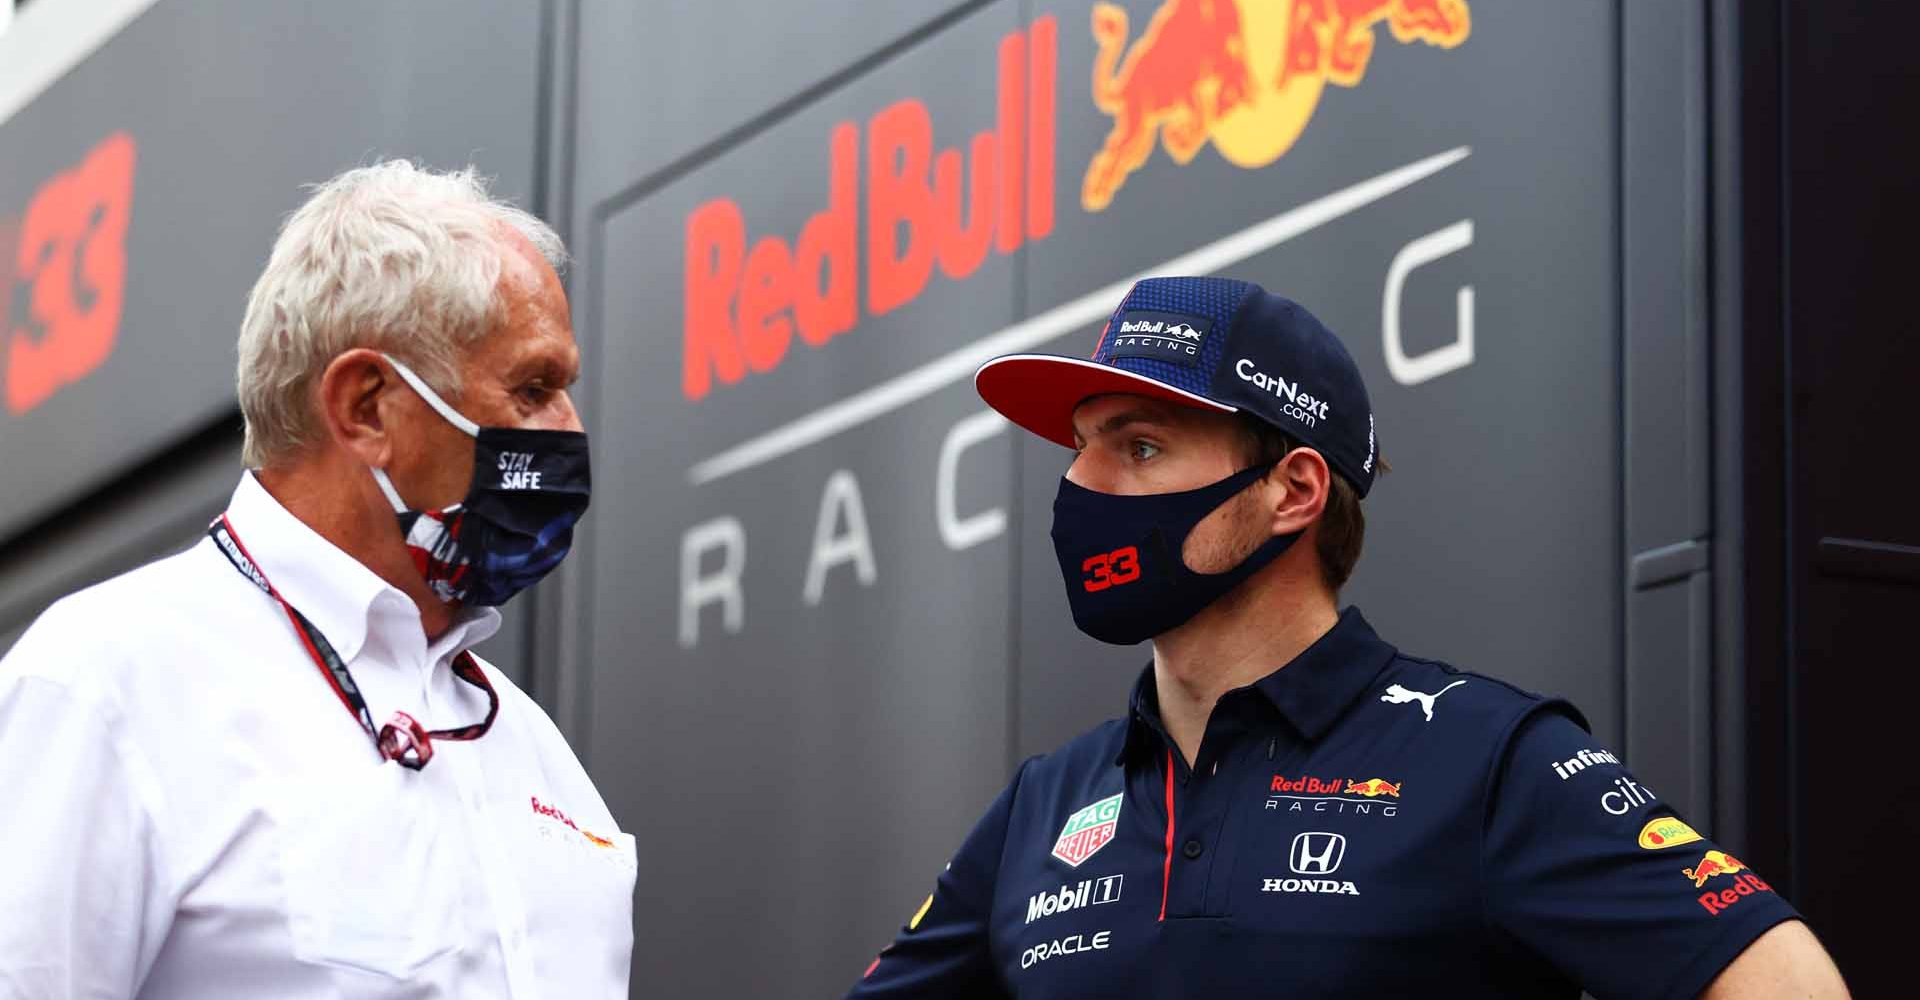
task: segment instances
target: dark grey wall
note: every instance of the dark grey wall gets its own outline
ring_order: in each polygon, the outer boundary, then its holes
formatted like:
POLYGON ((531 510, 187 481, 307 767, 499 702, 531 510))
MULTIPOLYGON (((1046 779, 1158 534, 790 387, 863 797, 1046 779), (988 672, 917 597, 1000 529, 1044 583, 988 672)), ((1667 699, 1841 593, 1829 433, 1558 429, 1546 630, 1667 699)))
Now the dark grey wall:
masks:
MULTIPOLYGON (((512 0, 394 4, 363 0, 318 4, 260 4, 237 0, 156 4, 0 127, 0 303, 12 303, 0 337, 0 377, 6 376, 9 340, 23 337, 39 345, 62 334, 45 323, 17 257, 23 216, 44 183, 77 165, 111 133, 130 136, 136 160, 126 247, 124 310, 105 363, 24 413, 0 407, 0 540, 232 409, 234 338, 247 293, 281 219, 301 198, 299 187, 378 156, 409 155, 443 167, 473 162, 498 179, 496 190, 526 202, 535 175, 541 8, 512 0)), ((77 293, 84 307, 99 293, 83 282, 77 293)))

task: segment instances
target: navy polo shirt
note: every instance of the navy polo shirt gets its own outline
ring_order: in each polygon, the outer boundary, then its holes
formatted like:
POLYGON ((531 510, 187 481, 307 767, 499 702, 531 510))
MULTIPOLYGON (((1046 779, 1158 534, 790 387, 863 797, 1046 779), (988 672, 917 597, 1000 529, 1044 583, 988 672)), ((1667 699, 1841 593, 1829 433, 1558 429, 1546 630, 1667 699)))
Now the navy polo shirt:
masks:
POLYGON ((1398 654, 1350 607, 1328 633, 1281 670, 1220 699, 1191 770, 1160 725, 1150 668, 1136 686, 1128 719, 1108 722, 1054 752, 1025 762, 938 879, 933 894, 850 993, 851 998, 1328 997, 1428 995, 1474 997, 1694 997, 1758 935, 1796 912, 1760 877, 1700 834, 1591 736, 1573 706, 1479 675, 1398 654))

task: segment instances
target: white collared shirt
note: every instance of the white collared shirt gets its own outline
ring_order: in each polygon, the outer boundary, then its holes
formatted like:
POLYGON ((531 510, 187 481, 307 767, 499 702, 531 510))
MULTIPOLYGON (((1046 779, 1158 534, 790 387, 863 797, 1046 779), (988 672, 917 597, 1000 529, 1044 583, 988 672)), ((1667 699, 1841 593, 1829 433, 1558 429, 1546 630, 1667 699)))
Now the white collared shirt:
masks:
MULTIPOLYGON (((542 710, 491 665, 482 664, 502 703, 492 730, 474 742, 435 741, 432 762, 418 772, 381 760, 365 730, 335 695, 280 608, 204 539, 196 547, 56 602, 0 663, 0 998, 557 998, 625 998, 632 944, 633 837, 620 831, 578 760, 542 710)), ((379 724, 401 709, 430 729, 458 727, 485 717, 485 694, 452 676, 451 658, 498 630, 498 612, 474 611, 429 645, 412 601, 290 515, 248 473, 234 494, 228 515, 235 532, 275 587, 337 648, 379 724)))

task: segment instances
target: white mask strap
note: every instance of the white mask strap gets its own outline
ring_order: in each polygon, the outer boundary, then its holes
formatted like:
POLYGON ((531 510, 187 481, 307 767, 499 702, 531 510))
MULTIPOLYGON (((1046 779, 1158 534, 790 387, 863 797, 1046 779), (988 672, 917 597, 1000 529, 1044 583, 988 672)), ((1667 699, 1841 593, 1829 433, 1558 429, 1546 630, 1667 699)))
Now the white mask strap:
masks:
MULTIPOLYGON (((406 366, 392 357, 383 353, 382 355, 410 387, 448 422, 471 437, 477 438, 480 427, 453 408, 440 397, 418 376, 406 366)), ((393 494, 390 483, 385 488, 398 507, 397 494, 393 494)))
POLYGON ((383 493, 389 501, 396 514, 405 514, 409 510, 384 470, 379 468, 371 468, 373 477, 383 493))

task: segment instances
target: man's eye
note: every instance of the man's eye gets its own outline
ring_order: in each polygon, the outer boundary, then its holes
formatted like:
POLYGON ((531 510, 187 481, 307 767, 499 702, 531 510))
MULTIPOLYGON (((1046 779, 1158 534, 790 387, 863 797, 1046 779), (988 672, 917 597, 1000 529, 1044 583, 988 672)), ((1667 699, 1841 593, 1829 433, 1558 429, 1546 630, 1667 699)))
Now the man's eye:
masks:
POLYGON ((544 385, 536 383, 524 386, 518 390, 516 394, 525 401, 534 405, 544 404, 552 395, 552 391, 544 385))
POLYGON ((1136 461, 1146 461, 1156 456, 1160 450, 1158 446, 1143 440, 1135 440, 1130 446, 1131 457, 1136 461))

